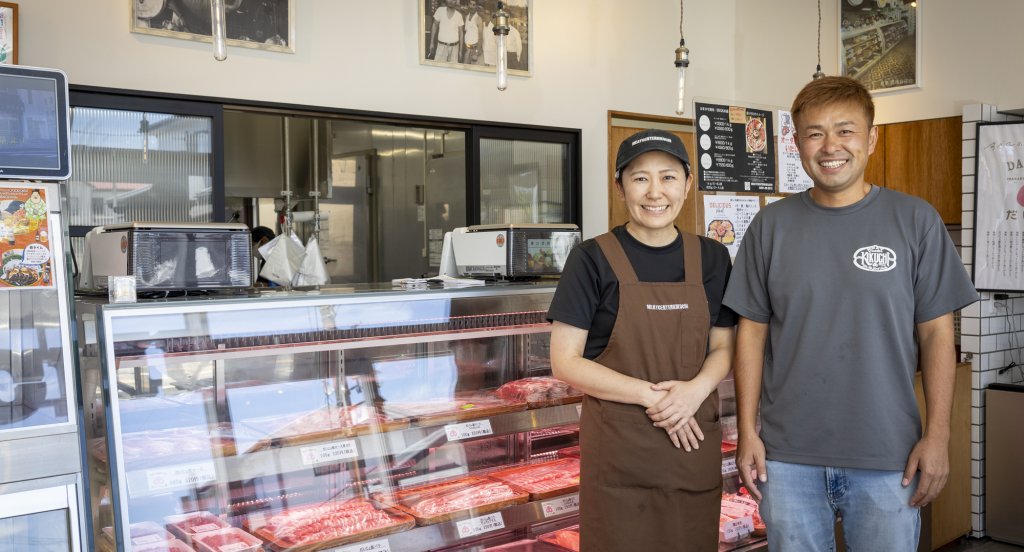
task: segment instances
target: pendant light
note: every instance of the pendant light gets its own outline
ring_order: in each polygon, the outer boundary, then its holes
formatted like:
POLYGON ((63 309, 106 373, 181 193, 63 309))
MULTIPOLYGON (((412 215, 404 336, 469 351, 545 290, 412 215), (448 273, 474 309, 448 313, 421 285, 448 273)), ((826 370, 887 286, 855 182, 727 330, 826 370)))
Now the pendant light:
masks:
POLYGON ((818 0, 818 16, 817 39, 817 64, 815 73, 812 75, 812 79, 816 80, 826 76, 823 72, 821 66, 821 0, 818 0))
POLYGON ((225 0, 211 0, 210 4, 211 8, 212 33, 212 37, 214 48, 214 56, 217 61, 224 61, 226 57, 226 15, 225 0))
POLYGON ((686 47, 683 35, 683 0, 680 0, 680 24, 679 28, 680 34, 679 46, 675 51, 675 60, 674 64, 677 69, 677 104, 675 112, 679 115, 683 115, 685 110, 685 102, 684 98, 685 90, 685 73, 689 63, 689 51, 686 47))
POLYGON ((497 12, 495 15, 495 23, 492 29, 496 38, 497 62, 497 90, 504 91, 507 87, 508 72, 507 65, 507 36, 510 31, 508 20, 509 14, 504 11, 504 3, 500 1, 497 4, 497 12))

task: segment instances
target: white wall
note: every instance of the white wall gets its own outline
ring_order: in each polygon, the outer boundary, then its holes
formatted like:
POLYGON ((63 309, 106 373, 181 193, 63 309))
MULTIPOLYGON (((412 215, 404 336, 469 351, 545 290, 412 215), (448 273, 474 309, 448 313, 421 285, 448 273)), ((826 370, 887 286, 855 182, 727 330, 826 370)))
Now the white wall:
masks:
MULTIPOLYGON (((674 0, 534 0, 534 57, 532 78, 511 77, 508 91, 497 92, 492 74, 418 65, 418 3, 413 0, 296 0, 295 55, 230 48, 226 62, 215 62, 210 44, 129 33, 130 0, 21 0, 20 7, 21 64, 65 69, 74 84, 303 104, 354 109, 580 128, 583 133, 583 225, 588 238, 606 230, 607 110, 674 115, 674 49, 678 42, 678 2, 674 0)), ((687 0, 686 5, 686 42, 691 51, 688 94, 785 107, 814 70, 817 15, 814 0, 687 0)), ((1012 68, 1023 39, 1013 26, 1024 19, 1024 3, 1013 0, 924 0, 925 82, 921 90, 878 98, 880 122, 958 115, 963 104, 982 102, 1024 108, 1024 72, 1012 68)), ((836 2, 823 0, 823 66, 827 73, 836 72, 836 2)))

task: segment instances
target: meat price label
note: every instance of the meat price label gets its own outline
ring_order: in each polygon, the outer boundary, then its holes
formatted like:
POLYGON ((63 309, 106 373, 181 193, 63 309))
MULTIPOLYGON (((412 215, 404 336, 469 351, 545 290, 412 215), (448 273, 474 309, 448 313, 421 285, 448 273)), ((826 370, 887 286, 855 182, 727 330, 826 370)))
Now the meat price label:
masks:
POLYGON ((553 500, 542 502, 542 511, 545 518, 561 515, 566 513, 577 512, 579 509, 579 498, 578 494, 567 496, 553 500))
POLYGON ((734 457, 730 457, 725 459, 722 464, 722 474, 725 475, 737 471, 736 461, 734 457))
POLYGON ((388 539, 380 539, 378 540, 365 542, 349 546, 333 549, 333 552, 391 552, 391 551, 388 539))
POLYGON ((445 433, 449 442, 484 436, 492 435, 493 431, 490 420, 480 420, 456 424, 450 424, 445 426, 445 433))
POLYGON ((204 462, 167 468, 147 470, 146 475, 147 487, 149 491, 155 491, 176 488, 196 486, 214 481, 216 477, 215 467, 212 462, 204 462))
POLYGON ((496 530, 503 529, 505 526, 501 512, 491 514, 457 522, 457 530, 460 538, 465 538, 479 535, 496 530))
POLYGON ((350 439, 299 448, 303 464, 306 466, 335 461, 350 459, 358 457, 358 452, 355 440, 350 439))
POLYGON ((732 542, 753 533, 753 521, 751 516, 745 516, 744 517, 727 521, 721 527, 721 531, 725 538, 726 542, 732 542))

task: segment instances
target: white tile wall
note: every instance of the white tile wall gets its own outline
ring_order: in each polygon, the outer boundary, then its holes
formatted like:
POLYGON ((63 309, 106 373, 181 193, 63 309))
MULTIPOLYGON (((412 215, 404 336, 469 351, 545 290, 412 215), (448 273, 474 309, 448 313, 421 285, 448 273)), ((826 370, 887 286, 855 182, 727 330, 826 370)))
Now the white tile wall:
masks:
MULTIPOLYGON (((992 292, 983 292, 981 301, 961 310, 961 347, 963 353, 968 353, 972 367, 971 451, 972 495, 972 536, 985 537, 985 481, 984 476, 985 422, 985 387, 994 382, 1024 382, 1024 370, 1010 370, 1001 374, 997 373, 1012 360, 1024 358, 1024 294, 1011 294, 1010 299, 996 307, 992 292), (1007 312, 1011 313, 1009 325, 1006 318, 1007 312)), ((972 243, 974 225, 975 157, 977 122, 988 121, 1021 120, 1021 118, 999 114, 993 105, 971 104, 963 107, 962 146, 962 194, 963 216, 961 240, 962 244, 961 253, 965 266, 969 266, 973 259, 972 243)))

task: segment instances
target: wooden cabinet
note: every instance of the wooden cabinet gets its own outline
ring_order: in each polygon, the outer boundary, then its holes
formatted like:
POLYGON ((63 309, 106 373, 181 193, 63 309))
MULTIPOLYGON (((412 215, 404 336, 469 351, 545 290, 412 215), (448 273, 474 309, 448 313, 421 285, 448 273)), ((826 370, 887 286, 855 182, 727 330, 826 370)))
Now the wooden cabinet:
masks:
POLYGON ((962 130, 961 117, 941 118, 879 125, 879 139, 875 152, 871 157, 866 172, 866 181, 923 198, 935 207, 945 224, 961 224, 962 207, 961 190, 961 140, 962 130))

